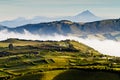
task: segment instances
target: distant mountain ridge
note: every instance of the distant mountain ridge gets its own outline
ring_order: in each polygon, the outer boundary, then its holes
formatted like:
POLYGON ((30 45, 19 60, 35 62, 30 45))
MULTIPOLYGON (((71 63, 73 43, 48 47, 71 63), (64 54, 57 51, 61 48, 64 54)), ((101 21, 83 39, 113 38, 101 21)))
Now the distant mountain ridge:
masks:
POLYGON ((0 26, 0 30, 7 29, 8 27, 1 25, 0 26))
POLYGON ((91 22, 95 21, 102 20, 102 18, 96 16, 91 12, 89 10, 85 10, 87 11, 84 11, 81 13, 74 16, 70 16, 60 17, 52 18, 41 16, 37 16, 31 19, 27 19, 23 17, 18 18, 13 20, 5 21, 0 22, 0 24, 6 26, 11 27, 15 27, 22 26, 28 24, 33 24, 45 22, 57 21, 62 20, 69 20, 75 22, 91 22))
POLYGON ((110 20, 95 21, 96 22, 83 23, 83 24, 70 21, 66 20, 56 21, 46 23, 30 24, 29 24, 22 26, 14 28, 8 28, 9 31, 20 32, 18 33, 23 33, 25 29, 26 30, 30 32, 30 33, 44 35, 55 35, 53 34, 67 35, 76 36, 82 38, 97 38, 102 40, 103 39, 117 40, 120 41, 120 19, 108 19, 110 20))

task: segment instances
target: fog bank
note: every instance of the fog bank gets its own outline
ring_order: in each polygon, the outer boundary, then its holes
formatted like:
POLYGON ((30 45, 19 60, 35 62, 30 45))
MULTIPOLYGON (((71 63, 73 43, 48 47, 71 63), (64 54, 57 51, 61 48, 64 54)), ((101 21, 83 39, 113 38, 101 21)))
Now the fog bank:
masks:
POLYGON ((83 39, 78 37, 70 36, 65 36, 56 34, 49 36, 51 35, 36 35, 32 34, 29 32, 25 30, 24 29, 24 33, 21 34, 16 32, 8 32, 7 30, 4 30, 0 31, 0 40, 5 40, 9 38, 16 38, 30 40, 45 40, 43 41, 48 40, 55 40, 57 41, 69 39, 78 41, 87 45, 95 49, 104 54, 106 54, 116 56, 120 56, 120 42, 109 40, 99 41, 101 40, 87 39, 83 39))

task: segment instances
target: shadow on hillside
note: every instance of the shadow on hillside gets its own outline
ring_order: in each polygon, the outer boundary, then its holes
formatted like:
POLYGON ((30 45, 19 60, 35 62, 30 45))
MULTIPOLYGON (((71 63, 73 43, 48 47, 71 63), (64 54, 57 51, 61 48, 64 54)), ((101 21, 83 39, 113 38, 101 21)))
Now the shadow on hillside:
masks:
POLYGON ((62 73, 55 77, 53 80, 120 80, 120 75, 115 73, 106 72, 98 71, 90 71, 76 70, 69 70, 67 71, 62 73))
POLYGON ((22 76, 21 76, 14 79, 12 80, 42 80, 43 74, 31 74, 29 75, 30 74, 22 76))

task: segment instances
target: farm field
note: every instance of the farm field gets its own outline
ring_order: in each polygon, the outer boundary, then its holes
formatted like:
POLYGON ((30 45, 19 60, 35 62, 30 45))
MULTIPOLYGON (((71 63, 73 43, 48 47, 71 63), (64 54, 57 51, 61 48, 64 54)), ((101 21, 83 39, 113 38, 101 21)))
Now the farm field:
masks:
POLYGON ((29 40, 11 39, 7 39, 9 40, 1 41, 0 44, 0 80, 27 80, 25 79, 32 80, 81 80, 79 79, 86 80, 120 80, 120 58, 118 57, 111 56, 102 54, 92 48, 88 46, 73 40, 55 41, 33 41, 29 40))

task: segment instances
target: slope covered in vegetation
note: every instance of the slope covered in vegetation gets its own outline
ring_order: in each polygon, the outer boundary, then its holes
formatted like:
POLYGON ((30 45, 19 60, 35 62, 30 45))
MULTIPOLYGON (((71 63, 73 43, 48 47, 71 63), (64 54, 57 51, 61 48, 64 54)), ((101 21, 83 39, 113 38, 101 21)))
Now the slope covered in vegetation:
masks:
POLYGON ((9 40, 1 41, 0 44, 0 80, 23 80, 27 79, 32 80, 61 80, 61 78, 63 78, 62 80, 72 80, 75 78, 77 79, 75 80, 79 80, 79 78, 86 80, 85 76, 79 76, 83 74, 84 74, 90 78, 92 80, 99 80, 103 79, 104 76, 106 78, 103 80, 110 80, 112 75, 112 77, 116 78, 111 80, 119 80, 119 75, 118 75, 120 70, 119 68, 120 66, 119 61, 120 63, 120 58, 118 57, 111 56, 105 55, 102 54, 90 47, 81 43, 77 42, 73 40, 55 41, 35 41, 27 40, 11 39, 7 39, 9 40), (95 74, 96 76, 100 75, 102 76, 98 77, 92 76, 95 74))

